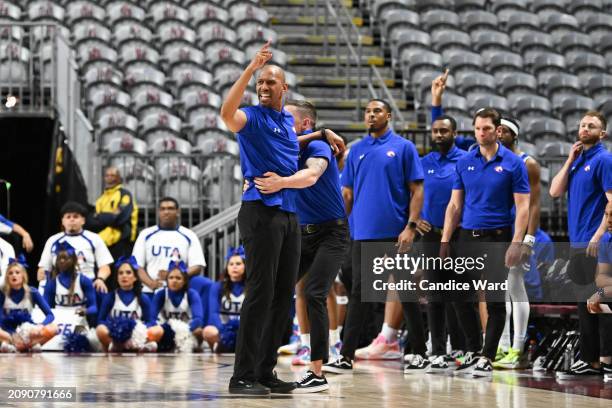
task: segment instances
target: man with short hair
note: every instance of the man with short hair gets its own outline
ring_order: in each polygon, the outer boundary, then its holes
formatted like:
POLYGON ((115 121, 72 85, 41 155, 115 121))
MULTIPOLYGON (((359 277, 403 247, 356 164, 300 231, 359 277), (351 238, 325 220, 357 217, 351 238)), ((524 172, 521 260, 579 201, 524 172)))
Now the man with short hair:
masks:
POLYGON ((43 281, 46 281, 55 264, 56 256, 52 253, 55 245, 64 241, 69 243, 75 250, 79 263, 79 269, 82 274, 93 280, 93 285, 97 292, 106 293, 108 289, 106 280, 111 274, 111 266, 113 258, 100 236, 84 228, 87 211, 84 206, 76 202, 68 202, 60 209, 63 231, 53 235, 47 241, 42 252, 38 267, 37 277, 40 286, 44 287, 43 281))
MULTIPOLYGON (((423 203, 423 172, 416 148, 413 143, 395 134, 389 125, 391 118, 391 108, 385 100, 371 99, 366 106, 364 120, 368 129, 368 135, 351 147, 342 176, 343 194, 346 212, 352 216, 352 228, 354 243, 352 257, 353 268, 352 289, 344 331, 344 341, 340 358, 324 365, 323 371, 335 373, 352 373, 353 361, 361 333, 372 304, 362 301, 362 277, 367 273, 362 267, 362 248, 373 242, 395 242, 399 253, 405 252, 411 247, 416 235, 416 229, 423 203)), ((421 312, 416 302, 402 302, 408 330, 409 340, 414 355, 406 365, 405 372, 423 370, 427 366, 425 338, 421 312)))
POLYGON ((493 368, 492 364, 504 326, 505 316, 505 301, 494 296, 505 294, 501 285, 507 276, 507 267, 516 266, 520 260, 521 248, 529 217, 529 186, 526 168, 522 160, 499 143, 498 135, 501 130, 501 115, 491 107, 476 112, 473 122, 478 148, 471 150, 457 162, 455 179, 451 196, 445 215, 444 227, 442 232, 440 256, 445 259, 449 254, 449 242, 457 227, 461 224, 457 244, 457 253, 466 258, 481 259, 485 266, 481 270, 474 268, 463 276, 470 289, 461 292, 463 299, 454 303, 466 338, 466 357, 464 363, 454 372, 458 374, 470 373, 476 376, 491 376, 493 368), (476 292, 475 281, 485 281, 489 283, 498 283, 497 290, 486 290, 488 316, 484 348, 479 355, 480 331, 478 316, 473 307, 476 292), (516 217, 511 211, 516 206, 516 217), (503 249, 511 242, 504 255, 503 249), (511 228, 514 220, 514 234, 511 228))
MULTIPOLYGON (((606 230, 605 207, 612 199, 612 156, 600 141, 606 136, 606 118, 598 111, 588 111, 581 120, 579 127, 578 140, 572 147, 565 163, 551 182, 550 195, 554 198, 561 197, 567 190, 568 223, 570 246, 570 261, 567 269, 570 278, 576 285, 592 285, 595 279, 597 257, 600 241, 606 230)), ((567 372, 557 372, 558 378, 571 378, 612 373, 611 359, 612 353, 612 315, 590 315, 584 298, 579 298, 577 303, 580 326, 580 346, 581 358, 573 364, 567 372)))
POLYGON ((138 218, 138 208, 132 194, 128 190, 123 187, 120 172, 116 167, 111 166, 106 169, 104 175, 105 189, 101 196, 96 200, 95 212, 88 221, 90 228, 96 230, 107 246, 113 257, 117 259, 130 253, 132 245, 136 238, 138 218))

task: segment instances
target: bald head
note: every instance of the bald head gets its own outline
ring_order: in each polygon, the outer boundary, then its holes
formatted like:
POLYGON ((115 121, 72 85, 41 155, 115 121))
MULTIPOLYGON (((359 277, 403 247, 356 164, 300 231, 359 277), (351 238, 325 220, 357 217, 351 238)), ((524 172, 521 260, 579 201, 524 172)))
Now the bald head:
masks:
POLYGON ((268 107, 281 112, 282 106, 282 100, 284 95, 287 91, 288 87, 285 81, 285 74, 283 69, 276 65, 270 64, 263 66, 258 75, 256 85, 256 90, 260 105, 268 107))
POLYGON ((122 182, 120 173, 117 167, 111 166, 105 169, 104 177, 105 187, 107 188, 111 188, 121 183, 122 182))

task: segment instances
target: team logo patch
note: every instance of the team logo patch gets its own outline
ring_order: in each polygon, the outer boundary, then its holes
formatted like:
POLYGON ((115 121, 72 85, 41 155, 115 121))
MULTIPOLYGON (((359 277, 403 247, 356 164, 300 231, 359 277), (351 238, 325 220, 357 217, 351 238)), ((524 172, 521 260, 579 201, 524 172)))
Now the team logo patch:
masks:
POLYGON ((474 171, 475 169, 475 167, 473 166, 468 166, 467 169, 469 171, 474 171))
POLYGON ((359 157, 360 160, 364 158, 365 154, 361 154, 359 157))
POLYGON ((501 166, 496 166, 494 170, 499 173, 503 172, 503 167, 501 166))
POLYGON ((396 156, 395 152, 391 150, 386 153, 388 157, 390 157, 391 158, 396 156))
POLYGON ((429 169, 428 172, 428 174, 434 174, 435 172, 435 170, 433 169, 429 169))
POLYGON ((584 171, 586 172, 590 171, 591 168, 590 165, 586 165, 588 166, 585 166, 584 171))

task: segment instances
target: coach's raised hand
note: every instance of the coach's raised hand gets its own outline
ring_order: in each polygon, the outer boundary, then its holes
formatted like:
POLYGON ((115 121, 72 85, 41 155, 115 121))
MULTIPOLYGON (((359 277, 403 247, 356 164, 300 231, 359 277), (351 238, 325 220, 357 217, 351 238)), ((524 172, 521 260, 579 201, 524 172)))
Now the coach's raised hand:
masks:
POLYGON ((449 69, 446 69, 443 74, 435 78, 432 82, 431 90, 432 98, 432 106, 441 106, 442 102, 442 96, 445 90, 447 79, 448 79, 449 69))
POLYGON ((246 114, 239 109, 244 93, 252 76, 256 71, 264 66, 272 57, 272 53, 269 48, 271 43, 269 40, 255 55, 238 80, 234 84, 228 93, 221 108, 220 115, 228 129, 233 132, 239 132, 245 125, 247 121, 246 114))

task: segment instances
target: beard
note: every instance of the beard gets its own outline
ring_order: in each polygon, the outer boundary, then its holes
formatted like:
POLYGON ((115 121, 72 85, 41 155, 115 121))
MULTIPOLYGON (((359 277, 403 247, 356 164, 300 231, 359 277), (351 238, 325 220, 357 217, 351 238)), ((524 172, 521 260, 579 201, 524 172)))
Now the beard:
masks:
POLYGON ((450 139, 448 140, 434 141, 434 145, 440 150, 446 151, 450 150, 450 149, 454 143, 454 139, 450 139))

